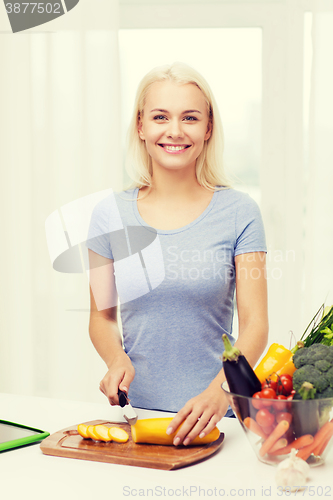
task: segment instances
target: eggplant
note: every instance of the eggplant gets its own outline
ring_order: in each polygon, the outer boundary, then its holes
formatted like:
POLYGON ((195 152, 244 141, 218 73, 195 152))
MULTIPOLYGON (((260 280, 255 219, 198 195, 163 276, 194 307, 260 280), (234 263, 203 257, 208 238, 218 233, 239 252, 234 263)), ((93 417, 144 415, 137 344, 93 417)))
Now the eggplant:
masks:
POLYGON ((261 383, 245 357, 237 347, 232 346, 226 334, 223 334, 222 337, 225 349, 223 356, 223 369, 231 392, 235 394, 248 397, 252 397, 254 393, 261 391, 261 383))
MULTIPOLYGON (((261 383, 246 358, 237 347, 232 346, 226 334, 222 334, 222 338, 225 349, 223 353, 223 368, 230 392, 236 395, 243 396, 250 398, 252 397, 254 393, 261 391, 261 383)), ((243 398, 239 398, 231 396, 237 413, 239 418, 243 420, 250 415, 249 400, 243 398)))

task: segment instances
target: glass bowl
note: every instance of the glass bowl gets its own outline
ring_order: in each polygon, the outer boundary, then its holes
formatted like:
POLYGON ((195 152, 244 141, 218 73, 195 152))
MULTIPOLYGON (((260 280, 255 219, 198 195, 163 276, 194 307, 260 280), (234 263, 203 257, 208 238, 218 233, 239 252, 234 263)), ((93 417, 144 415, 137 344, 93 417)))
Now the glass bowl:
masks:
POLYGON ((276 465, 290 456, 290 447, 293 443, 295 448, 299 450, 298 454, 312 467, 323 464, 328 451, 332 444, 333 426, 333 398, 308 400, 304 401, 300 400, 259 399, 237 395, 230 392, 227 382, 223 382, 222 388, 226 395, 229 403, 238 419, 257 457, 261 462, 272 465, 276 465), (284 441, 276 441, 272 438, 261 448, 281 419, 288 421, 289 427, 280 438, 284 441), (267 447, 269 443, 274 443, 271 447, 267 447), (311 436, 316 439, 311 443, 311 436), (294 442, 301 437, 301 441, 294 442))

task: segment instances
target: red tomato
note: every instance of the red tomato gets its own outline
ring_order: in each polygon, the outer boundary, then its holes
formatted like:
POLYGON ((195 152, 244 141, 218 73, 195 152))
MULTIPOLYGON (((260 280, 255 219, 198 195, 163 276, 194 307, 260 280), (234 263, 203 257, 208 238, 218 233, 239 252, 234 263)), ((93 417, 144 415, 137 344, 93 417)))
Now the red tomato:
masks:
POLYGON ((259 425, 263 427, 268 427, 272 425, 274 423, 275 419, 274 415, 267 409, 265 408, 266 409, 261 409, 257 412, 256 416, 256 420, 259 425))
POLYGON ((277 401, 273 403, 273 409, 279 412, 283 411, 286 409, 287 405, 285 401, 286 401, 287 397, 283 395, 279 394, 278 396, 277 394, 277 401))
POLYGON ((255 409, 259 410, 263 407, 262 403, 260 399, 261 399, 261 392, 256 392, 252 397, 252 405, 255 409))
POLYGON ((292 393, 286 398, 287 400, 286 402, 287 406, 286 410, 289 411, 291 410, 292 403, 291 402, 293 399, 295 392, 293 394, 293 390, 292 393))
POLYGON ((270 388, 274 390, 275 392, 277 389, 277 381, 274 381, 270 379, 266 379, 262 384, 262 389, 270 388))
POLYGON ((282 390, 282 394, 287 396, 290 395, 290 394, 293 389, 293 385, 292 378, 290 375, 286 374, 282 374, 279 379, 279 386, 280 386, 282 390))
POLYGON ((285 412, 278 412, 275 416, 277 423, 278 423, 283 420, 286 420, 290 425, 292 421, 292 417, 291 413, 285 412))
MULTIPOLYGON (((276 399, 276 392, 271 388, 264 388, 260 393, 260 398, 264 399, 276 399)), ((272 404, 272 402, 270 401, 262 401, 262 405, 265 407, 270 407, 272 404)))
POLYGON ((260 398, 272 399, 276 399, 276 393, 274 389, 270 388, 266 388, 262 390, 260 394, 261 394, 260 398))

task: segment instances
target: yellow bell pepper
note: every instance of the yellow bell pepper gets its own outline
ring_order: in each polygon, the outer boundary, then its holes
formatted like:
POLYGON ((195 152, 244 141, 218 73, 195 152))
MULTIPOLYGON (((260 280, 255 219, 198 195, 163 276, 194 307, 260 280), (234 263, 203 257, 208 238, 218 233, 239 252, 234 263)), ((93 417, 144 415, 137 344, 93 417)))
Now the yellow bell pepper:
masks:
POLYGON ((287 349, 283 346, 276 343, 273 343, 268 349, 267 353, 257 366, 254 371, 261 383, 265 381, 265 379, 276 373, 280 374, 285 373, 285 366, 289 371, 289 375, 292 368, 290 362, 292 363, 292 359, 293 353, 287 349))
POLYGON ((283 374, 287 374, 291 376, 292 376, 296 369, 292 359, 293 357, 293 353, 291 353, 290 357, 286 363, 278 370, 271 376, 272 381, 273 380, 278 380, 278 377, 282 375, 283 374))

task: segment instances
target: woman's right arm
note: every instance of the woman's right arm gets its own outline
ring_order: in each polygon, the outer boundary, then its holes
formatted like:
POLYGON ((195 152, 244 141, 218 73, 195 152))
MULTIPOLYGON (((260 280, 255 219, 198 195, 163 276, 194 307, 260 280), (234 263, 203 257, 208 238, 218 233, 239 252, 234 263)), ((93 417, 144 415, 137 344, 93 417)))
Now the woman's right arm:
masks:
POLYGON ((114 270, 113 261, 97 254, 89 249, 90 283, 90 313, 89 334, 93 344, 99 354, 107 365, 108 370, 100 384, 100 390, 106 395, 111 405, 119 404, 117 392, 119 388, 127 393, 135 374, 134 368, 122 345, 122 340, 117 321, 117 297, 114 278, 114 270))

